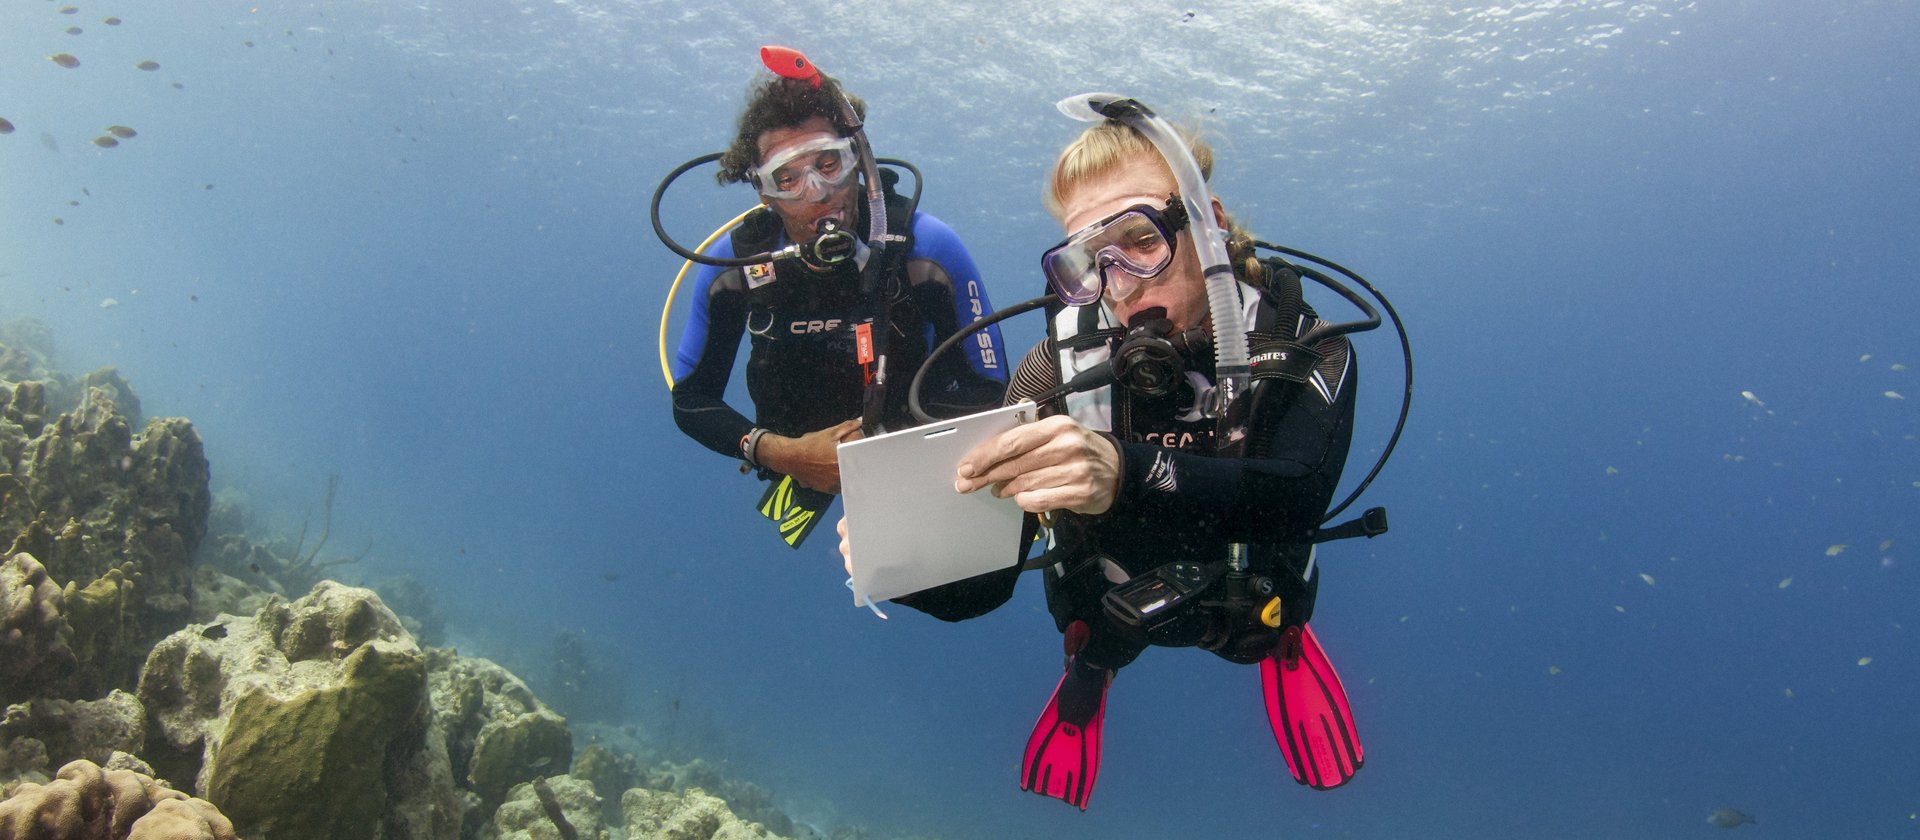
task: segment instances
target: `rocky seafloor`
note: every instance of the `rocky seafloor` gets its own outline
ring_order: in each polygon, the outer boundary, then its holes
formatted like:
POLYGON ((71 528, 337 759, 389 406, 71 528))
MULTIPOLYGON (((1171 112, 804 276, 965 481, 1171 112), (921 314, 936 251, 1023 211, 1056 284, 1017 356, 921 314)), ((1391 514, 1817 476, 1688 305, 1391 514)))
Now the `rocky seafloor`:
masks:
MULTIPOLYGON (((329 568, 352 559, 322 556, 325 528, 313 544, 245 532, 240 514, 212 498, 206 449, 187 418, 146 418, 129 383, 110 367, 77 377, 49 369, 52 342, 41 324, 23 319, 0 328, 0 558, 0 840, 247 838, 254 840, 456 840, 669 838, 691 840, 820 836, 779 812, 764 789, 723 777, 704 761, 648 759, 613 727, 586 737, 513 674, 493 661, 426 644, 437 620, 417 591, 391 592, 421 615, 397 613, 376 591, 324 578, 329 568)), ((862 828, 843 828, 835 836, 869 836, 862 828)))

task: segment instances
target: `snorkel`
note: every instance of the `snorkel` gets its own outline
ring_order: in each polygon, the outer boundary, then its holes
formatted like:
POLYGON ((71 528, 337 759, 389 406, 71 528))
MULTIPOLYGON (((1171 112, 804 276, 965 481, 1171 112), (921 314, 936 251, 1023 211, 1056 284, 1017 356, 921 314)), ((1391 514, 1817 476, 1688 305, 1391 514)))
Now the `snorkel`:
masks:
POLYGON ((1071 119, 1090 122, 1112 119, 1135 129, 1155 147, 1171 170, 1188 216, 1187 227, 1204 272, 1209 311, 1214 331, 1216 383, 1211 415, 1225 422, 1226 409, 1247 384, 1250 372, 1246 328, 1239 311, 1239 298, 1224 239, 1213 215, 1211 194, 1190 149, 1171 125, 1136 100, 1111 93, 1089 93, 1060 100, 1055 107, 1071 119))

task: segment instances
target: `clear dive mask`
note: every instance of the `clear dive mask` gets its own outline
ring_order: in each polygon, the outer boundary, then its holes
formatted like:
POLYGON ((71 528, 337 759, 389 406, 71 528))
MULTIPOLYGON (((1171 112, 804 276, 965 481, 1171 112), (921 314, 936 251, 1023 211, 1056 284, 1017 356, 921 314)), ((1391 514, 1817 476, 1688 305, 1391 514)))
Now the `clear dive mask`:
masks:
POLYGON ((1144 283, 1158 277, 1169 266, 1177 250, 1177 234, 1186 227, 1186 210, 1177 197, 1173 195, 1162 209, 1140 203, 1080 230, 1043 254, 1042 267, 1051 290, 1065 303, 1078 306, 1095 303, 1105 294, 1119 301, 1132 297, 1144 283))
POLYGON ((817 201, 847 181, 859 168, 851 137, 823 137, 802 143, 775 155, 763 164, 748 171, 749 178, 758 191, 767 198, 785 200, 801 199, 817 201))

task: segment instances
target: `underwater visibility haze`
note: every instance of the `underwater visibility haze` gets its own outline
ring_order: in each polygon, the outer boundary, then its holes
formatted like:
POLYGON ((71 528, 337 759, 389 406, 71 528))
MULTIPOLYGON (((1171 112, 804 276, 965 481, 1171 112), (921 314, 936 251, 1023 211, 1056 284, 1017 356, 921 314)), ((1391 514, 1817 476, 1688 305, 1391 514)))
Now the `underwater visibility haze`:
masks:
MULTIPOLYGON (((1920 589, 1920 238, 1918 5, 1891 0, 1831 3, 1535 0, 1489 4, 1364 0, 1018 4, 617 0, 226 3, 10 0, 0 8, 0 316, 45 324, 63 372, 117 366, 150 417, 188 417, 205 443, 214 487, 282 534, 314 526, 334 475, 330 546, 363 558, 328 570, 358 586, 411 577, 445 616, 444 643, 511 668, 577 726, 594 723, 762 787, 803 829, 937 837, 1621 838, 1743 835, 1907 838, 1920 830, 1920 658, 1911 639, 1920 589), (1034 579, 989 617, 950 626, 901 608, 886 623, 851 607, 830 532, 789 551, 752 509, 762 487, 677 432, 654 346, 675 259, 649 229, 646 202, 673 165, 724 146, 765 43, 798 47, 867 102, 875 152, 914 161, 927 177, 922 205, 960 233, 1002 307, 1039 294, 1038 255, 1062 235, 1039 201, 1052 156, 1081 129, 1052 103, 1096 89, 1133 96, 1212 139, 1215 193, 1257 235, 1352 266, 1392 298, 1412 336, 1419 386, 1405 439, 1359 506, 1388 506, 1390 534, 1323 546, 1316 630, 1347 683, 1368 761, 1352 784, 1321 794, 1292 784, 1264 717, 1255 672, 1192 649, 1153 649, 1119 676, 1109 697, 1101 781, 1086 813, 1017 789, 1020 749, 1060 670, 1059 640, 1034 579)), ((1343 494, 1376 458, 1398 410, 1398 348, 1386 329, 1359 337, 1361 415, 1343 494)), ((704 169, 678 182, 662 208, 673 236, 694 243, 755 200, 746 187, 714 188, 704 169)), ((1003 325, 1009 352, 1024 353, 1043 330, 1035 315, 1003 325)), ((1320 311, 1344 319, 1343 303, 1308 290, 1320 311)))

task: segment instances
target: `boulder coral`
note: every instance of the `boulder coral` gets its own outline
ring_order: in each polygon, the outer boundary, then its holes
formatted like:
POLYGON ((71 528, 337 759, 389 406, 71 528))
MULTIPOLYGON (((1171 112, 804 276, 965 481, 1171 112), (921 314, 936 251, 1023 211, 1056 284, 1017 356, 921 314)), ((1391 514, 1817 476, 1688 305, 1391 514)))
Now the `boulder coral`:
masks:
POLYGON ((128 770, 108 770, 84 759, 66 764, 49 784, 24 784, 9 798, 0 802, 0 840, 238 840, 231 822, 212 804, 166 787, 149 776, 128 770))
MULTIPOLYGON (((214 623, 191 626, 164 639, 150 654, 140 679, 140 697, 152 716, 158 739, 184 757, 183 767, 197 766, 196 789, 224 808, 246 836, 274 839, 398 836, 387 828, 404 819, 400 812, 436 805, 409 779, 396 778, 413 766, 412 756, 424 749, 429 719, 425 656, 373 592, 328 581, 294 603, 272 601, 253 618, 226 616, 214 623)), ((457 814, 439 822, 457 828, 457 814)))
POLYGON ((29 698, 68 678, 77 662, 69 645, 73 631, 63 615, 64 596, 43 565, 30 554, 21 551, 0 562, 0 704, 15 703, 29 698))
POLYGON ((146 756, 173 778, 192 778, 202 795, 220 805, 247 837, 265 840, 353 837, 407 837, 448 840, 477 834, 515 785, 569 766, 572 732, 517 677, 489 661, 419 646, 374 592, 325 580, 296 602, 271 599, 254 617, 220 616, 216 621, 191 625, 157 644, 142 673, 139 696, 149 712, 152 731, 146 756))

